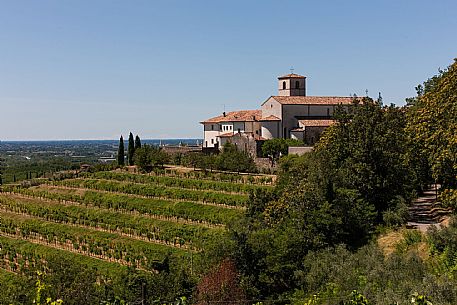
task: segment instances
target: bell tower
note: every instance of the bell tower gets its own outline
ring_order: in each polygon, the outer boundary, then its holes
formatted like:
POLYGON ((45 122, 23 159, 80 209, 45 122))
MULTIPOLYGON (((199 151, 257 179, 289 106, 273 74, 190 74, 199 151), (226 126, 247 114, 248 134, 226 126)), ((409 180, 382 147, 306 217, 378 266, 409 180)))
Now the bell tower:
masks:
POLYGON ((278 82, 279 96, 306 96, 306 78, 307 77, 292 73, 282 76, 278 77, 278 82))

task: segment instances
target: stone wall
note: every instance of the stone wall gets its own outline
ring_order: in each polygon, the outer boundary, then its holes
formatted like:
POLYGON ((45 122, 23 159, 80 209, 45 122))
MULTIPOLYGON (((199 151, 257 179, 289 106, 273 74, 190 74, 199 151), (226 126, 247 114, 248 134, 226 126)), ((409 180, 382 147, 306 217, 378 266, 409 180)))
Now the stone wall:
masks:
POLYGON ((298 155, 302 155, 309 152, 313 151, 313 147, 309 146, 295 147, 290 146, 288 150, 288 154, 290 155, 293 154, 298 155))

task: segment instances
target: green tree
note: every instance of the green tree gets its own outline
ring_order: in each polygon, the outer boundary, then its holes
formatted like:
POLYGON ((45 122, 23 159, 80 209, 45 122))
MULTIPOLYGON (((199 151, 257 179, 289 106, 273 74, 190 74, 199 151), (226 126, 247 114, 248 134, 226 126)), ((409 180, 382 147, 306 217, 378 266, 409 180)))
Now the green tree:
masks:
POLYGON ((140 148, 135 151, 135 164, 143 171, 150 172, 154 166, 159 167, 163 167, 168 160, 168 156, 163 150, 158 147, 156 147, 145 144, 140 148))
POLYGON ((127 155, 128 163, 130 166, 134 165, 134 161, 135 145, 133 134, 130 131, 128 142, 128 148, 127 155))
POLYGON ((331 163, 332 179, 330 189, 343 188, 356 190, 366 202, 374 206, 378 214, 378 219, 382 218, 382 212, 395 205, 397 196, 409 197, 416 186, 412 185, 412 172, 405 162, 408 149, 405 130, 406 122, 404 110, 393 105, 383 107, 381 103, 365 97, 361 103, 355 103, 346 110, 340 109, 336 115, 337 123, 328 128, 323 134, 315 150, 322 155, 324 159, 331 163))
POLYGON ((262 146, 262 153, 264 157, 269 157, 273 165, 278 160, 280 156, 284 156, 288 154, 288 148, 291 146, 302 146, 304 143, 298 140, 293 139, 289 139, 275 138, 276 139, 267 140, 262 146))
POLYGON ((169 158, 168 154, 163 151, 160 147, 157 147, 153 149, 152 162, 154 166, 162 167, 163 168, 165 163, 167 163, 169 159, 169 158))
POLYGON ((442 183, 444 191, 448 193, 447 197, 450 201, 457 202, 457 128, 457 58, 453 64, 446 69, 424 83, 424 86, 418 86, 418 96, 414 99, 409 108, 407 114, 408 119, 407 130, 410 137, 410 142, 414 143, 416 148, 415 152, 424 158, 428 162, 422 162, 429 166, 432 175, 435 181, 442 183))
POLYGON ((141 171, 151 172, 153 165, 153 160, 154 148, 151 146, 146 144, 141 147, 135 150, 135 165, 137 165, 141 171))
POLYGON ((287 154, 287 147, 285 143, 284 139, 274 138, 276 139, 267 140, 262 146, 262 153, 264 157, 268 157, 271 161, 273 165, 279 157, 283 155, 287 154))
POLYGON ((125 164, 124 147, 124 143, 122 135, 121 136, 119 142, 117 158, 117 162, 119 166, 124 166, 125 164))
POLYGON ((215 161, 216 168, 220 170, 224 170, 240 172, 256 172, 256 167, 254 161, 248 153, 238 150, 236 146, 230 143, 226 143, 223 148, 222 153, 219 154, 215 161))
POLYGON ((141 141, 139 136, 137 135, 135 138, 135 144, 134 146, 135 150, 139 148, 141 148, 142 144, 141 146, 141 141))

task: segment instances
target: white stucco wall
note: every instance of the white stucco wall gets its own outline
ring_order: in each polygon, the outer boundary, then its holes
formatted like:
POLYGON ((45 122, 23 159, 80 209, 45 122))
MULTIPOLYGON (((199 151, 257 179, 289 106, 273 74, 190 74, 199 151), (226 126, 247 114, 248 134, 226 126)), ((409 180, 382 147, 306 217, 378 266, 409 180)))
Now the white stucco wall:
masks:
POLYGON ((215 130, 211 130, 211 126, 208 127, 206 123, 205 125, 204 136, 203 147, 214 147, 217 141, 217 135, 218 137, 220 133, 217 127, 219 126, 216 123, 214 127, 215 130))
MULTIPOLYGON (((282 105, 278 102, 272 97, 268 98, 261 106, 262 115, 263 119, 272 115, 280 119, 282 118, 282 105)), ((273 122, 265 121, 261 123, 261 136, 267 139, 282 137, 281 126, 281 121, 277 121, 273 122)))
POLYGON ((266 122, 262 122, 261 133, 261 135, 262 137, 267 139, 278 138, 280 134, 280 121, 264 121, 266 122))
POLYGON ((267 117, 271 115, 281 118, 282 116, 282 105, 278 102, 272 97, 271 97, 265 101, 261 106, 262 116, 263 118, 267 117))
POLYGON ((232 122, 224 122, 222 123, 221 124, 222 128, 220 132, 222 133, 233 132, 234 130, 234 126, 232 122))

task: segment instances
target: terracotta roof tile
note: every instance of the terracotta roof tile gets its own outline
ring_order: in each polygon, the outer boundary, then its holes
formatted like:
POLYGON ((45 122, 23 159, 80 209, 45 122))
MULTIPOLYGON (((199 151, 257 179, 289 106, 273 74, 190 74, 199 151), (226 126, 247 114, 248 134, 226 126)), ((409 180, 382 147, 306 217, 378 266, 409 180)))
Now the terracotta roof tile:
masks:
POLYGON ((231 122, 238 122, 255 121, 259 121, 261 118, 261 110, 243 110, 239 111, 235 111, 226 113, 226 116, 222 115, 208 119, 200 123, 210 123, 231 122))
POLYGON ((274 99, 280 103, 286 105, 298 104, 321 105, 329 105, 350 104, 354 101, 354 97, 347 97, 325 96, 273 96, 274 99))
POLYGON ((335 120, 323 119, 325 120, 298 120, 299 124, 305 127, 309 126, 310 127, 326 127, 331 125, 335 123, 335 120))
POLYGON ((260 121, 281 121, 281 119, 275 116, 271 115, 270 116, 263 118, 260 119, 260 121))
POLYGON ((307 78, 304 76, 293 73, 285 75, 282 76, 279 76, 278 79, 294 78, 307 78))

